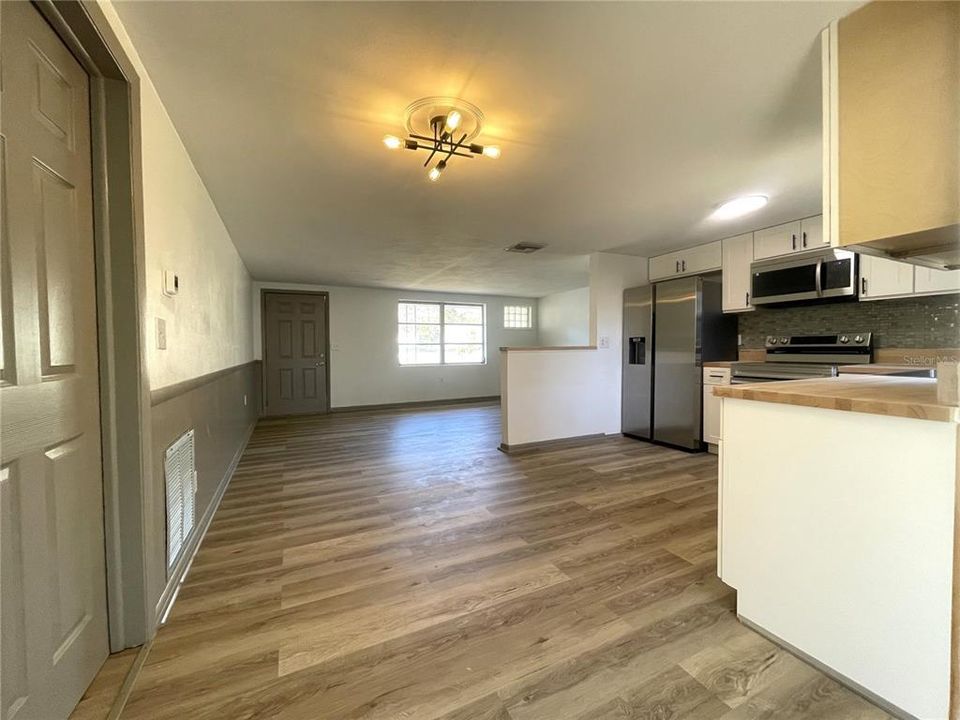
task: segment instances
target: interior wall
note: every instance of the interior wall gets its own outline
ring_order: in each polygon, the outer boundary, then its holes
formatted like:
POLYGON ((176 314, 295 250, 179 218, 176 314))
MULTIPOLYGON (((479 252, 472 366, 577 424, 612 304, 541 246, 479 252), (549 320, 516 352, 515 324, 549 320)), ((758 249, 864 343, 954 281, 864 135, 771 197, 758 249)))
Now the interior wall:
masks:
POLYGON ((573 345, 578 346, 587 345, 589 341, 589 325, 590 291, 589 287, 585 287, 552 294, 539 298, 537 317, 539 344, 543 346, 564 346, 573 345))
POLYGON ((620 432, 621 425, 622 338, 623 330, 623 290, 648 284, 648 258, 621 255, 610 253, 595 253, 590 256, 591 344, 596 344, 600 351, 600 365, 598 369, 602 379, 601 392, 592 399, 606 409, 602 431, 607 434, 620 432))
POLYGON ((253 360, 249 296, 251 285, 250 277, 231 240, 230 236, 148 77, 143 83, 141 97, 142 128, 147 332, 155 334, 157 317, 166 322, 166 350, 158 349, 155 337, 148 337, 146 344, 151 388, 155 389, 253 360), (181 281, 177 296, 167 297, 163 292, 163 270, 175 271, 181 281))
MULTIPOLYGON (((149 414, 151 458, 143 482, 143 531, 146 596, 153 613, 146 621, 151 630, 178 580, 178 572, 168 572, 166 565, 166 511, 162 462, 164 450, 188 429, 194 428, 199 482, 197 520, 209 516, 256 419, 259 401, 253 353, 249 296, 252 281, 210 196, 162 102, 137 51, 110 1, 102 0, 96 5, 137 77, 129 80, 139 88, 132 143, 139 155, 136 202, 142 205, 145 276, 140 322, 152 403, 149 414), (162 293, 164 268, 179 274, 179 294, 169 298, 162 293), (166 349, 158 349, 157 318, 166 323, 166 349)), ((197 541, 197 530, 188 545, 197 541)))
POLYGON ((265 289, 324 291, 329 292, 330 337, 331 408, 439 400, 498 396, 500 392, 499 375, 499 346, 535 346, 538 341, 536 329, 503 329, 503 306, 513 304, 535 307, 536 299, 505 297, 282 283, 254 282, 251 302, 256 358, 262 358, 261 291, 265 289), (482 303, 486 305, 487 329, 487 361, 484 365, 444 366, 399 366, 397 359, 397 303, 402 300, 447 301, 482 303))
POLYGON ((249 295, 252 281, 213 202, 129 37, 111 5, 102 6, 139 76, 143 205, 143 223, 146 296, 143 329, 150 383, 153 390, 253 360, 249 295), (163 270, 171 270, 179 275, 179 292, 171 298, 163 294, 163 270), (157 348, 157 318, 166 323, 166 350, 157 348))
POLYGON ((648 280, 647 258, 607 253, 596 253, 590 256, 589 315, 589 343, 595 349, 524 350, 502 353, 501 407, 502 443, 509 447, 531 443, 588 435, 620 433, 621 426, 622 298, 624 289, 646 284, 648 280))

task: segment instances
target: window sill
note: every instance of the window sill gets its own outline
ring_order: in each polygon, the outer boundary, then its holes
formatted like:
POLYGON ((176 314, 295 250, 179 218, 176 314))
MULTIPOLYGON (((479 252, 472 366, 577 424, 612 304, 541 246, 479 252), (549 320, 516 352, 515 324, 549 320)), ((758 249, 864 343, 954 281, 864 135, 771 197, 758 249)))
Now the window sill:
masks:
POLYGON ((397 366, 401 368, 446 368, 469 367, 473 367, 484 366, 488 364, 485 360, 484 362, 470 363, 442 363, 420 364, 404 364, 398 363, 397 366))

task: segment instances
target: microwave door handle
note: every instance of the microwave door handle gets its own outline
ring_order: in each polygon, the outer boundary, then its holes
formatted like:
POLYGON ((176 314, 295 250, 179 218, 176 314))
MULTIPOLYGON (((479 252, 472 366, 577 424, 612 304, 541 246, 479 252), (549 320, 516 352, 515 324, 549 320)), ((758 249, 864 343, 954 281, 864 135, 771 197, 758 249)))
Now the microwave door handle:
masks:
POLYGON ((822 274, 823 260, 821 257, 817 262, 815 272, 815 287, 818 298, 822 296, 822 274))

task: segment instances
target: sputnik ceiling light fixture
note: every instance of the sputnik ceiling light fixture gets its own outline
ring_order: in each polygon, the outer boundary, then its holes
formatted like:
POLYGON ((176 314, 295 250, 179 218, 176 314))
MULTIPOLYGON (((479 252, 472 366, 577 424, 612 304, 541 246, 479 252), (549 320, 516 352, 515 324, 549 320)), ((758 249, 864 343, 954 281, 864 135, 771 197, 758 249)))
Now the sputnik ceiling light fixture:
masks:
POLYGON ((447 97, 428 97, 416 101, 407 107, 405 113, 405 124, 408 137, 402 138, 392 135, 385 136, 383 142, 388 149, 426 150, 429 154, 423 166, 428 167, 434 159, 439 158, 427 174, 429 181, 437 182, 453 156, 471 159, 477 154, 494 159, 500 157, 500 149, 496 146, 479 144, 472 141, 482 132, 483 115, 479 108, 459 98, 447 97))

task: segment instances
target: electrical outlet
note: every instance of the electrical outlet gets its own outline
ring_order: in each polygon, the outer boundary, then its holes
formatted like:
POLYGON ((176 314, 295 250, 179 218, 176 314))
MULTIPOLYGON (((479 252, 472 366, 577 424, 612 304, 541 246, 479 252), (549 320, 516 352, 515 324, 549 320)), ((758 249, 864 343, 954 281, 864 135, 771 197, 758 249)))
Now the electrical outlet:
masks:
POLYGON ((156 317, 156 338, 157 348, 164 351, 167 347, 166 324, 164 318, 156 317))
POLYGON ((599 348, 610 348, 610 340, 609 336, 599 336, 599 348))

